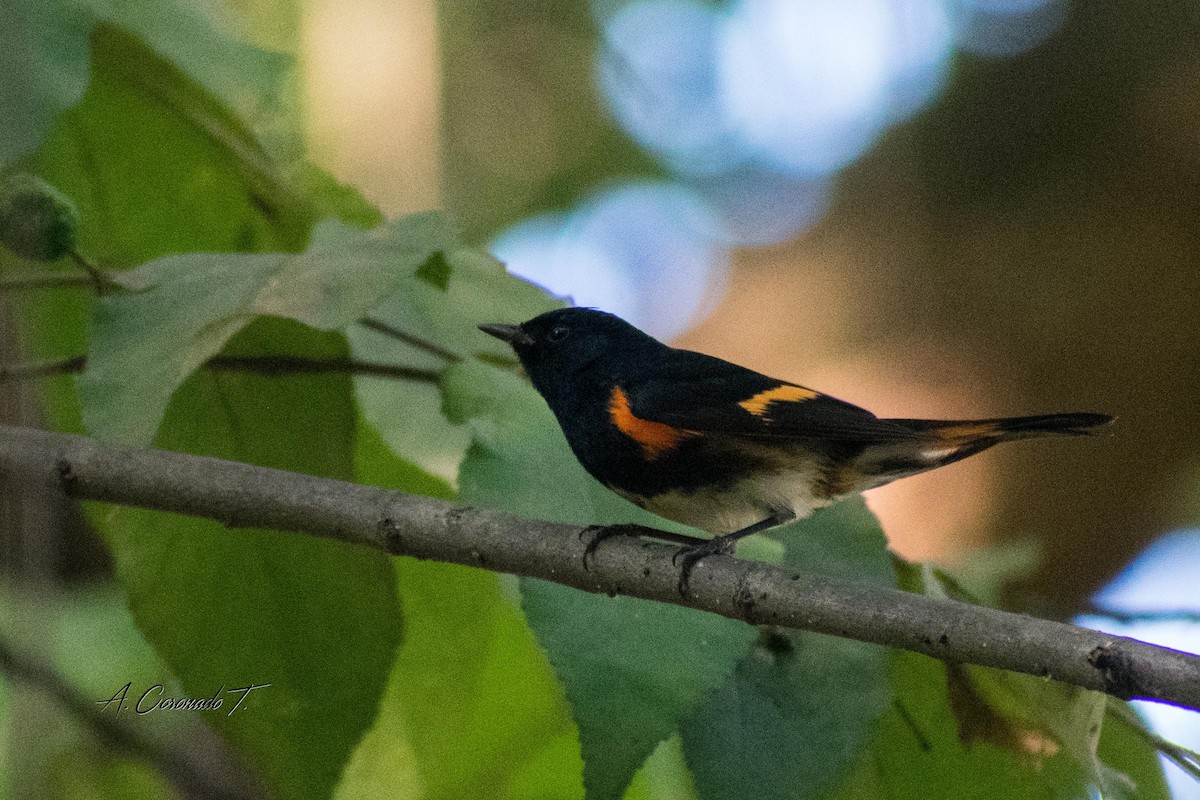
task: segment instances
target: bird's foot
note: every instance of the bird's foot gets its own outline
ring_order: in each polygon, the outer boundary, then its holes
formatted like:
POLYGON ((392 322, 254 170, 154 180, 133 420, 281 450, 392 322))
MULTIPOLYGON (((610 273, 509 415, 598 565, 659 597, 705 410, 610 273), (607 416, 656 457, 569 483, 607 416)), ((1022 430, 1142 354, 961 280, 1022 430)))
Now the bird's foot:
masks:
POLYGON ((684 546, 677 551, 672 558, 672 564, 680 567, 680 573, 678 583, 678 591, 681 596, 686 596, 689 591, 689 583, 691 572, 699 561, 711 555, 725 555, 732 554, 736 545, 737 537, 729 536, 717 536, 701 543, 684 546))
POLYGON ((615 536, 636 536, 642 534, 646 529, 639 525, 624 523, 626 524, 602 525, 591 525, 581 531, 579 535, 580 541, 590 535, 591 539, 585 549, 583 556, 583 566, 586 571, 590 571, 595 558, 595 553, 600 544, 606 540, 615 536))

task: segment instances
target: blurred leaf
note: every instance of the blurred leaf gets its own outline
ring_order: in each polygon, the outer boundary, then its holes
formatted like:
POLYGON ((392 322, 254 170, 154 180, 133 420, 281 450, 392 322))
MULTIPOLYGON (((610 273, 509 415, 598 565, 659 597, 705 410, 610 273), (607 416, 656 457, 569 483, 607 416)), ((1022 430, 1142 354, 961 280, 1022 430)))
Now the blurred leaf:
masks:
POLYGON ((34 150, 57 115, 78 101, 86 88, 88 76, 88 50, 87 33, 91 25, 90 16, 71 0, 0 0, 0 71, 0 109, 4 109, 4 120, 0 128, 0 172, 34 150))
POLYGON ((64 750, 55 761, 48 766, 48 794, 56 800, 167 800, 175 796, 169 783, 149 765, 89 747, 85 749, 64 750))
MULTIPOLYGON (((757 643, 725 684, 689 718, 682 729, 684 751, 695 778, 698 795, 705 800, 742 797, 746 786, 754 786, 756 798, 805 798, 829 787, 854 764, 866 748, 877 719, 887 710, 891 695, 887 653, 883 648, 819 634, 764 629, 757 643)), ((839 503, 808 518, 772 531, 769 537, 786 544, 784 567, 887 585, 894 583, 891 560, 880 525, 860 499, 839 503)))
POLYGON ((440 251, 435 253, 416 271, 415 276, 444 292, 448 290, 451 269, 444 254, 440 251))
MULTIPOLYGON (((608 598, 537 580, 521 581, 525 615, 564 685, 580 735, 588 798, 619 798, 645 759, 707 692, 719 686, 753 638, 754 629, 742 623, 676 606, 624 597, 608 598)), ((474 439, 460 473, 460 496, 464 501, 541 519, 594 524, 635 521, 647 524, 667 524, 618 498, 587 475, 569 450, 552 415, 534 390, 512 374, 473 361, 448 368, 443 380, 448 417, 470 422, 474 439)))
POLYGON ((609 599, 543 581, 522 581, 523 609, 564 685, 579 728, 584 765, 584 780, 589 800, 611 800, 621 797, 629 782, 655 747, 675 731, 681 719, 726 678, 755 635, 747 624, 681 607, 620 596, 609 599))
POLYGON ((625 796, 625 800, 696 800, 696 793, 691 774, 687 767, 680 738, 677 734, 659 744, 640 770, 635 776, 625 796))
POLYGON ((34 160, 35 171, 74 200, 80 213, 79 249, 106 266, 125 267, 168 254, 200 251, 299 250, 317 216, 314 203, 296 191, 266 153, 246 124, 209 92, 135 36, 106 24, 99 24, 92 35, 92 78, 83 100, 60 117, 34 160))
MULTIPOLYGON (((373 719, 399 642, 401 622, 391 559, 381 553, 312 537, 261 530, 230 530, 212 521, 126 508, 108 508, 93 515, 113 547, 118 573, 140 628, 192 697, 210 696, 219 689, 271 683, 250 697, 254 704, 231 715, 215 714, 205 718, 246 754, 282 798, 328 797, 347 757, 373 719)), ((334 374, 264 378, 253 374, 203 371, 190 377, 172 399, 155 445, 169 449, 210 455, 314 474, 350 479, 354 416, 349 376, 334 374)), ((232 354, 284 353, 312 357, 345 356, 344 338, 336 334, 315 332, 289 320, 266 318, 247 326, 224 350, 232 354)))
POLYGON ((837 800, 909 800, 914 797, 935 800, 1005 800, 1028 797, 1071 798, 1084 796, 1083 774, 1076 763, 1060 753, 1035 760, 983 743, 965 745, 959 738, 947 690, 945 664, 907 651, 891 651, 891 674, 896 698, 874 731, 869 758, 863 760, 856 775, 831 796, 837 800))
MULTIPOLYGON (((542 797, 572 797, 580 794, 577 747, 563 752, 554 743, 573 733, 561 692, 511 597, 506 597, 496 574, 458 566, 401 558, 396 560, 399 591, 405 612, 405 638, 395 662, 377 720, 361 744, 339 789, 340 798, 416 796, 433 799, 468 797, 531 797, 519 789, 533 769, 542 797), (417 787, 405 796, 404 786, 417 787)), ((355 451, 358 481, 413 492, 430 477, 411 478, 413 468, 391 453, 380 440, 368 440, 355 451)))
POLYGON ((357 418, 355 461, 357 482, 443 499, 450 499, 454 493, 452 488, 446 481, 401 458, 390 449, 373 427, 360 414, 357 418))
POLYGON ((282 113, 282 105, 287 76, 293 66, 291 57, 256 47, 237 38, 215 14, 216 5, 185 0, 85 0, 95 18, 134 35, 245 120, 256 121, 282 113))
POLYGON ((1170 796, 1161 762, 1155 750, 1147 745, 1147 738, 1139 729, 1145 725, 1125 702, 1114 698, 1107 698, 1108 710, 1101 733, 1097 751, 1097 755, 1101 762, 1119 773, 1128 777, 1135 790, 1132 795, 1142 800, 1169 800, 1170 796))
MULTIPOLYGON (((211 695, 221 684, 272 683, 233 716, 208 719, 254 762, 283 797, 327 797, 351 748, 373 717, 400 632, 393 569, 387 557, 328 542, 265 531, 228 531, 217 523, 122 509, 95 512, 94 519, 107 535, 137 623, 192 696, 211 695)), ((59 116, 32 164, 78 204, 81 217, 79 248, 106 267, 119 268, 175 253, 302 249, 318 216, 330 209, 359 225, 379 218, 357 195, 304 164, 278 167, 243 122, 201 85, 129 32, 101 23, 92 34, 91 82, 82 101, 59 116)), ((349 477, 354 418, 349 377, 336 375, 271 378, 233 373, 192 375, 169 405, 158 445, 326 475, 349 477)), ((75 355, 83 351, 85 322, 92 299, 83 291, 63 291, 23 297, 29 343, 44 357, 75 355)), ((344 339, 276 319, 255 322, 227 345, 227 351, 345 357, 344 339)), ((72 381, 56 381, 48 392, 57 426, 78 425, 72 381)), ((244 87, 255 80, 239 68, 225 73, 244 87)), ((193 54, 201 59, 223 50, 201 46, 193 54)))
POLYGON ((1043 560, 1045 545, 1041 539, 1028 538, 996 542, 983 549, 965 554, 951 565, 944 568, 944 572, 951 576, 954 582, 972 597, 989 605, 999 605, 1005 587, 1033 574, 1043 560))
POLYGON ((534 759, 538 760, 543 796, 574 797, 580 793, 577 750, 545 752, 552 742, 572 730, 562 696, 545 660, 510 599, 503 596, 496 574, 463 567, 401 558, 396 562, 401 598, 405 609, 406 633, 381 708, 380 722, 393 718, 410 733, 409 741, 425 798, 501 797, 534 759))
MULTIPOLYGON (((1129 785, 1122 774, 1126 769, 1150 799, 1164 796, 1162 773, 1150 748, 1127 727, 1114 727, 1110 719, 1100 730, 1101 754, 1114 752, 1113 742, 1121 742, 1120 757, 1112 762, 1095 762, 1095 722, 1099 705, 1094 694, 1037 678, 999 671, 950 665, 906 651, 891 651, 891 668, 896 694, 892 707, 877 726, 869 758, 833 797, 837 800, 868 799, 946 798, 1076 797, 1089 796, 1089 785, 1104 791, 1104 797, 1123 798, 1129 785)), ((937 571, 922 565, 896 561, 903 589, 944 597, 945 588, 937 571)))
POLYGON ((1029 753, 1040 747, 1056 752, 1061 747, 1063 753, 1080 767, 1088 785, 1099 790, 1105 799, 1120 800, 1136 796, 1132 779, 1098 759, 1097 750, 1106 718, 1107 698, 1104 694, 1022 674, 972 667, 963 669, 994 714, 1005 717, 1013 727, 1025 731, 1021 743, 1029 753))
MULTIPOLYGON (((93 33, 92 78, 82 102, 62 115, 32 161, 35 169, 72 199, 80 212, 79 249, 107 267, 124 267, 173 253, 251 250, 297 250, 303 247, 319 212, 338 213, 354 224, 368 224, 379 216, 354 191, 339 186, 321 171, 300 163, 290 170, 306 193, 298 195, 276 171, 245 126, 206 92, 136 38, 103 24, 93 33)), ((82 354, 92 298, 86 289, 28 294, 22 298, 26 341, 34 358, 61 358, 82 354)), ((43 395, 56 428, 80 429, 74 380, 62 378, 43 383, 43 395)))
MULTIPOLYGON (((491 321, 523 321, 562 304, 540 288, 506 273, 498 261, 480 252, 464 249, 442 253, 449 270, 445 292, 418 277, 405 279, 398 290, 373 311, 371 316, 460 356, 474 353, 504 361, 515 361, 510 347, 476 329, 478 324, 491 321)), ((442 400, 434 388, 418 384, 362 378, 355 383, 363 412, 393 450, 426 469, 444 476, 453 476, 468 446, 467 431, 446 421, 436 412, 442 400), (396 413, 401 408, 413 410, 407 414, 396 413)), ((357 325, 347 331, 356 359, 409 364, 435 370, 447 366, 446 359, 357 325)))
POLYGON ((161 414, 175 388, 249 322, 264 316, 292 318, 322 330, 340 329, 359 319, 397 284, 400 276, 414 273, 433 252, 451 242, 454 235, 438 213, 406 217, 363 232, 332 220, 316 226, 310 248, 299 255, 192 254, 163 257, 120 276, 123 284, 139 291, 111 293, 98 299, 93 315, 88 365, 80 380, 85 425, 97 435, 138 443, 146 442, 156 430, 161 414))

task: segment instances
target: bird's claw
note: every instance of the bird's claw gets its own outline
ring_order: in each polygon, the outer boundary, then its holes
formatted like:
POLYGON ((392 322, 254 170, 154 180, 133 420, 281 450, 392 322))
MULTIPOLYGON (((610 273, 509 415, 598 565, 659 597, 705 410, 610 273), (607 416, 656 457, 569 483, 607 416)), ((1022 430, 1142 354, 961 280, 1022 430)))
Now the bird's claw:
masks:
POLYGON ((639 531, 639 526, 630 524, 617 524, 615 525, 592 525, 585 528, 578 534, 581 542, 585 536, 590 534, 592 538, 586 547, 583 556, 583 564, 585 571, 591 571, 590 564, 594 562, 596 550, 602 542, 614 536, 625 535, 637 535, 639 531))
POLYGON ((678 591, 681 596, 686 596, 689 591, 689 582, 691 573, 697 563, 708 556, 715 555, 727 555, 733 552, 736 541, 721 535, 700 543, 680 548, 672 557, 672 565, 681 567, 678 583, 678 591))

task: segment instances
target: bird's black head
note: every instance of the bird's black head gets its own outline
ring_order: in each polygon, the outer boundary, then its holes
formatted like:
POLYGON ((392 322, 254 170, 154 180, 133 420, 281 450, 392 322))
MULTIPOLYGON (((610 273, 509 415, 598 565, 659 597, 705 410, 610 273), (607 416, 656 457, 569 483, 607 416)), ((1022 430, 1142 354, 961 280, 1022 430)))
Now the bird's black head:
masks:
POLYGON ((519 325, 495 324, 480 325, 480 330, 510 343, 534 385, 543 396, 552 401, 570 390, 579 375, 586 369, 606 360, 615 365, 632 363, 663 350, 664 346, 646 334, 612 314, 588 308, 566 308, 545 313, 519 325))

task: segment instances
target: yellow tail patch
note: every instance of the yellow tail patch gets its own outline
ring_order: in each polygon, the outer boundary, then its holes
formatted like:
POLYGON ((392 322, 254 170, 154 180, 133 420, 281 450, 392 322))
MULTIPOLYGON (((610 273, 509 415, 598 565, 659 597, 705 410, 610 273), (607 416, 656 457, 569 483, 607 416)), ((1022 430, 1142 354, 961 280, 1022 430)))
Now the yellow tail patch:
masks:
POLYGON ((950 443, 959 444, 971 441, 986 436, 993 435, 1001 431, 995 423, 968 423, 961 425, 948 426, 936 430, 936 435, 940 440, 950 443))

